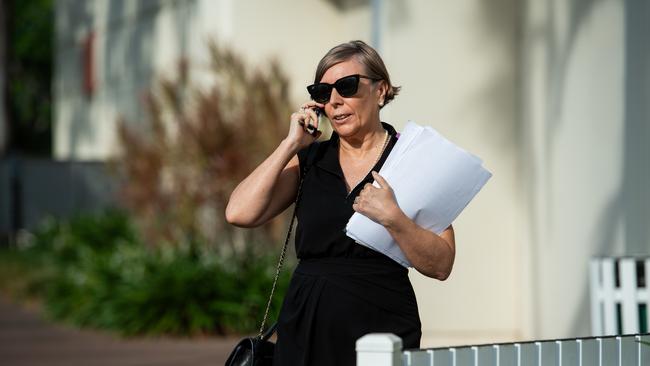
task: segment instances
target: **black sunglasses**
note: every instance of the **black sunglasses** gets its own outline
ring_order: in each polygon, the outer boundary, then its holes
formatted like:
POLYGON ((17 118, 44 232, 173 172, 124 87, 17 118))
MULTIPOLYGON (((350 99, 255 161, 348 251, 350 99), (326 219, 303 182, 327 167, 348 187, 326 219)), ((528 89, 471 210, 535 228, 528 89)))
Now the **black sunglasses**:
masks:
POLYGON ((335 81, 334 84, 324 83, 318 83, 307 86, 307 90, 313 100, 319 103, 326 103, 330 100, 332 89, 335 88, 341 97, 351 97, 357 93, 360 78, 371 79, 373 82, 381 80, 381 79, 356 74, 343 77, 335 81))

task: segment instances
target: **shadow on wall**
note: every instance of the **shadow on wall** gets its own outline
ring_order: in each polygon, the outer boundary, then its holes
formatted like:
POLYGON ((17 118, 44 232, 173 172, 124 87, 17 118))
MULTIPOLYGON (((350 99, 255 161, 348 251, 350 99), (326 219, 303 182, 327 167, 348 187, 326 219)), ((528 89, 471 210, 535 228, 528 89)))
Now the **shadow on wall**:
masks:
MULTIPOLYGON (((647 190, 650 185, 650 166, 648 162, 650 155, 650 110, 647 102, 650 98, 650 51, 647 46, 647 36, 650 32, 650 4, 645 0, 629 0, 624 2, 625 47, 624 82, 624 147, 622 167, 622 183, 618 192, 612 197, 602 212, 597 227, 601 228, 593 240, 594 246, 591 252, 597 255, 614 255, 611 246, 616 229, 622 222, 625 246, 625 255, 648 255, 650 251, 650 195, 647 190)), ((586 324, 590 323, 589 312, 583 310, 589 308, 590 299, 588 287, 584 285, 578 309, 574 317, 570 330, 572 334, 588 334, 586 324)), ((576 1, 582 5, 578 8, 585 13, 590 10, 588 6, 584 6, 589 1, 576 1)), ((580 24, 572 23, 573 27, 569 43, 572 45, 576 30, 580 24)), ((569 55, 561 55, 563 61, 555 64, 565 67, 569 55)), ((584 16, 573 16, 572 20, 581 21, 584 16)), ((561 68, 560 74, 565 76, 566 70, 561 68)), ((562 51, 570 52, 570 47, 562 51)), ((559 118, 550 118, 555 122, 559 118)))
POLYGON ((556 139, 563 108, 562 101, 565 101, 565 89, 569 63, 572 57, 579 34, 579 30, 584 26, 588 17, 602 0, 570 0, 567 11, 568 15, 566 23, 569 27, 566 32, 566 38, 562 39, 554 32, 557 28, 557 18, 552 14, 557 14, 556 1, 547 1, 548 7, 547 11, 549 15, 550 23, 546 32, 546 40, 549 52, 548 59, 549 69, 551 70, 549 84, 550 113, 546 121, 548 126, 548 131, 546 143, 546 151, 552 151, 552 144, 556 139))
MULTIPOLYGON (((629 255, 650 253, 650 195, 646 187, 650 187, 650 143, 650 106, 647 102, 650 98, 650 50, 647 46, 647 36, 650 32, 650 3, 645 0, 622 0, 625 14, 625 65, 624 146, 620 188, 609 199, 595 224, 599 229, 592 238, 590 252, 601 255, 612 255, 614 238, 617 228, 623 227, 625 239, 625 252, 629 255)), ((498 5, 488 2, 479 2, 482 7, 480 20, 485 31, 485 42, 512 42, 518 44, 531 41, 543 44, 547 50, 548 98, 544 151, 554 151, 563 118, 569 64, 576 49, 579 33, 587 23, 594 10, 604 0, 573 0, 566 3, 551 1, 545 3, 549 22, 540 28, 532 30, 531 39, 519 39, 517 35, 523 34, 520 29, 515 29, 503 9, 514 9, 515 14, 522 14, 526 10, 516 1, 502 0, 498 5), (562 19, 568 28, 562 31, 560 38, 556 32, 558 19, 556 17, 558 4, 566 7, 566 19, 562 19)), ((508 121, 504 113, 513 102, 518 109, 523 100, 516 100, 522 92, 514 83, 527 77, 518 70, 509 69, 508 66, 517 67, 523 63, 514 61, 510 65, 505 61, 502 73, 495 73, 475 98, 474 105, 487 105, 487 110, 493 111, 490 119, 508 121), (507 92, 514 89, 513 95, 507 92)), ((589 307, 589 291, 586 282, 580 293, 578 306, 567 329, 571 335, 589 335, 589 307)), ((498 126, 513 132, 499 136, 511 136, 512 141, 500 141, 503 147, 516 153, 513 142, 524 137, 522 124, 516 122, 523 113, 516 110, 512 126, 498 126)), ((538 185, 546 185, 551 192, 552 175, 532 177, 529 192, 538 192, 538 185)), ((535 167, 535 158, 519 162, 530 172, 552 172, 551 166, 535 167)), ((529 216, 533 222, 537 222, 535 208, 531 206, 529 216)), ((518 60, 519 46, 515 46, 512 60, 518 60)), ((543 269, 537 267, 534 271, 537 277, 543 269)), ((531 202, 536 202, 533 194, 526 198, 531 202)), ((486 136, 492 137, 492 133, 486 129, 486 136)), ((542 159, 548 164, 552 159, 542 159)), ((533 232, 533 237, 540 237, 533 232)))
MULTIPOLYGON (((568 72, 569 62, 573 53, 580 28, 584 26, 585 20, 601 0, 575 0, 570 2, 569 11, 569 26, 568 35, 565 42, 561 43, 554 35, 553 30, 556 29, 555 17, 551 16, 551 21, 548 40, 549 44, 549 66, 554 71, 550 74, 553 79, 549 82, 550 90, 549 96, 550 112, 547 120, 546 151, 552 151, 554 142, 560 129, 561 115, 564 107, 562 103, 565 97, 565 82, 568 72)), ((590 253, 612 253, 611 245, 614 241, 614 235, 620 223, 622 208, 620 191, 612 196, 599 217, 597 224, 599 231, 590 241, 594 244, 590 253)), ((590 298, 588 281, 582 287, 577 309, 573 315, 569 334, 590 336, 590 313, 584 309, 590 309, 590 298)), ((555 11, 553 2, 549 2, 550 6, 549 11, 551 15, 555 11)), ((548 185, 553 179, 549 175, 547 182, 548 185)), ((547 166, 545 171, 550 172, 551 168, 547 166)))
POLYGON ((622 192, 622 197, 625 209, 623 215, 626 240, 626 254, 631 255, 639 254, 648 255, 650 251, 650 195, 648 191, 650 186, 650 112, 650 49, 648 45, 648 37, 650 33, 650 3, 646 0, 627 0, 625 10, 625 117, 625 143, 622 192))
POLYGON ((519 120, 521 100, 518 79, 522 77, 519 69, 521 65, 520 57, 521 49, 521 30, 519 18, 523 8, 521 0, 499 0, 497 1, 481 1, 476 3, 480 7, 478 21, 482 29, 482 43, 491 44, 504 55, 499 65, 473 97, 468 105, 479 106, 479 109, 487 112, 484 120, 499 121, 499 125, 483 124, 483 136, 505 151, 506 155, 517 154, 517 142, 522 134, 521 130, 522 126, 519 120))
MULTIPOLYGON (((378 0, 326 0, 340 10, 343 11, 351 10, 356 8, 365 7, 369 6, 371 2, 374 2, 378 0)), ((380 0, 378 1, 384 1, 380 0)))

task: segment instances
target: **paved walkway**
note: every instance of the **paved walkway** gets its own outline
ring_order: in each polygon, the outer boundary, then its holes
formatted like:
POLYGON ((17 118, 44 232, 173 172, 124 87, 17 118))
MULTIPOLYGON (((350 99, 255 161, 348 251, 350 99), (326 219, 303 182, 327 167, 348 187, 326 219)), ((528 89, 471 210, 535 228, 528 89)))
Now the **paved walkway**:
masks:
POLYGON ((74 329, 70 327, 51 324, 41 319, 37 312, 25 310, 0 298, 0 366, 64 366, 136 366, 158 365, 163 366, 208 366, 223 365, 228 354, 237 340, 233 338, 177 339, 142 339, 126 340, 104 333, 74 329))

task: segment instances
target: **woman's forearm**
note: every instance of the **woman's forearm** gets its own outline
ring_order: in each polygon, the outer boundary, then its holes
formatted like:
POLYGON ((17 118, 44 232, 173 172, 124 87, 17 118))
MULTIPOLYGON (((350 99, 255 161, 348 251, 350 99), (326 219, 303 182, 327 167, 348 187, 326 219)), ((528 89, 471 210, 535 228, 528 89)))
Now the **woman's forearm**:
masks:
POLYGON ((292 202, 297 188, 298 175, 298 164, 289 164, 297 152, 298 146, 285 139, 279 145, 272 154, 235 188, 230 197, 226 210, 226 220, 233 225, 248 227, 258 226, 274 216, 268 211, 282 210, 292 202))
POLYGON ((455 247, 453 229, 451 226, 439 235, 423 228, 418 225, 400 210, 393 215, 393 219, 387 222, 385 226, 402 250, 407 258, 418 271, 427 276, 441 280, 447 279, 451 272, 455 257, 455 247))
POLYGON ((455 241, 453 229, 451 225, 439 235, 421 227, 405 215, 397 203, 393 190, 385 179, 375 171, 371 172, 379 188, 369 183, 366 184, 353 204, 353 209, 385 227, 403 251, 406 257, 417 270, 427 276, 441 280, 445 280, 451 272, 455 256, 455 241))

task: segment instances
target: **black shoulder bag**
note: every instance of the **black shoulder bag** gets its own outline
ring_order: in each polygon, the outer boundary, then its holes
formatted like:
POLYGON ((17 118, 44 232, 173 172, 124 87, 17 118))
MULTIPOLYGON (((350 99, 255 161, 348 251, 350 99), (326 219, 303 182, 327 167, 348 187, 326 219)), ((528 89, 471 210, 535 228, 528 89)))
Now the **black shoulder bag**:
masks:
POLYGON ((264 331, 270 307, 279 276, 285 257, 286 251, 291 235, 302 190, 302 184, 307 173, 313 162, 313 147, 319 143, 314 141, 309 147, 305 166, 301 175, 292 216, 284 244, 281 252, 274 279, 271 291, 262 322, 257 337, 246 337, 238 343, 227 359, 225 366, 271 366, 273 362, 275 344, 269 340, 275 331, 278 323, 274 323, 268 330, 264 331))

